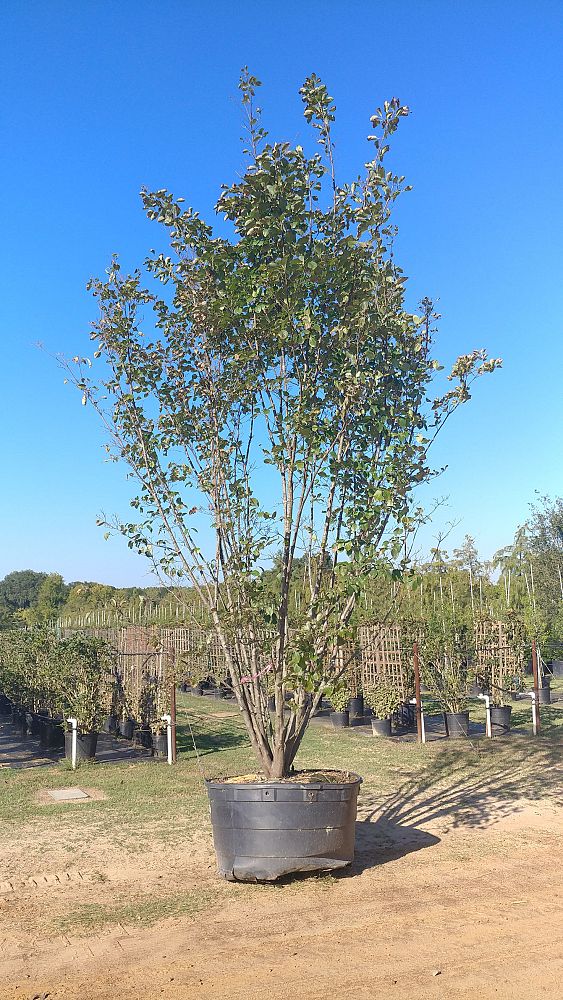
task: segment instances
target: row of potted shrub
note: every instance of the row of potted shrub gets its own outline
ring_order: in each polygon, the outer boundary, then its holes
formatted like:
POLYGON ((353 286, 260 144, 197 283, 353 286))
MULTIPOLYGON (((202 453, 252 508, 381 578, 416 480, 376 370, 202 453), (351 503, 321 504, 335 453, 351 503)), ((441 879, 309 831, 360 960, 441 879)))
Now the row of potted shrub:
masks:
MULTIPOLYGON (((42 746, 49 749, 64 749, 70 757, 70 732, 66 731, 69 717, 77 720, 77 757, 94 758, 96 750, 98 734, 102 729, 132 738, 135 725, 117 669, 117 654, 104 640, 78 633, 64 638, 47 629, 5 631, 0 638, 0 711, 11 712, 13 722, 26 734, 39 737, 42 746)), ((140 722, 136 724, 138 731, 138 742, 164 755, 166 751, 166 734, 161 718, 165 711, 161 686, 156 677, 147 676, 136 707, 140 722)))
MULTIPOLYGON (((339 727, 347 726, 354 720, 371 716, 372 733, 376 736, 390 736, 393 718, 405 704, 403 694, 396 689, 390 681, 383 680, 376 684, 365 688, 362 694, 352 695, 345 685, 331 695, 331 720, 334 726, 339 727)), ((458 693, 455 698, 438 698, 436 690, 430 692, 441 704, 446 734, 453 738, 463 738, 469 735, 469 714, 466 691, 458 693)), ((493 736, 504 735, 510 731, 512 706, 506 703, 498 694, 496 704, 491 698, 491 727, 493 736)), ((549 683, 544 681, 543 685, 539 690, 539 704, 549 704, 550 698, 549 683)), ((482 693, 483 687, 475 687, 474 694, 482 693)))

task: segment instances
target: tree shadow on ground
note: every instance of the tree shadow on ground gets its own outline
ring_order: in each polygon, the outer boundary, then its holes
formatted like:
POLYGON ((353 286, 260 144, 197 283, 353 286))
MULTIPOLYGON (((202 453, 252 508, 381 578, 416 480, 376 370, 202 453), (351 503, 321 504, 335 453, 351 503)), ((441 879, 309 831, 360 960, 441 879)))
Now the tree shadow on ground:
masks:
POLYGON ((438 832, 459 828, 484 829, 521 810, 529 802, 544 800, 555 806, 563 806, 563 781, 560 746, 540 740, 511 741, 509 756, 505 744, 501 747, 490 743, 484 748, 480 747, 471 759, 454 749, 442 751, 429 761, 423 769, 407 779, 390 795, 382 797, 364 792, 358 813, 356 861, 347 873, 353 875, 382 863, 437 844, 440 838, 424 829, 426 825, 438 824, 438 832))
POLYGON ((563 805, 563 787, 561 765, 561 747, 539 740, 526 740, 519 742, 511 741, 509 756, 506 752, 506 745, 501 748, 492 743, 485 748, 481 746, 472 760, 467 760, 454 750, 444 751, 429 762, 422 772, 413 775, 375 809, 375 814, 395 823, 426 823, 447 819, 449 827, 484 828, 522 808, 522 802, 549 799, 555 806, 563 805))

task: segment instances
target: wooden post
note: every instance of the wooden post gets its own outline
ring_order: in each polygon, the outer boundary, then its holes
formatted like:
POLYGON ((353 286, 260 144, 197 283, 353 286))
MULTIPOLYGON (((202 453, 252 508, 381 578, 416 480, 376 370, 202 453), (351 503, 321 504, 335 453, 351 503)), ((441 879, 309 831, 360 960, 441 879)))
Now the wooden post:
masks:
POLYGON ((422 721, 422 707, 421 702, 420 679, 419 659, 418 648, 418 642, 415 641, 413 645, 413 659, 415 683, 416 718, 417 728, 417 736, 418 742, 423 742, 422 721))
POLYGON ((541 728, 541 724, 539 700, 539 679, 538 662, 536 641, 535 638, 532 642, 532 660, 533 676, 535 700, 536 716, 536 735, 539 734, 541 728))
POLYGON ((172 762, 175 763, 177 758, 176 737, 176 681, 175 670, 174 670, 171 678, 170 701, 171 728, 172 748, 172 762))

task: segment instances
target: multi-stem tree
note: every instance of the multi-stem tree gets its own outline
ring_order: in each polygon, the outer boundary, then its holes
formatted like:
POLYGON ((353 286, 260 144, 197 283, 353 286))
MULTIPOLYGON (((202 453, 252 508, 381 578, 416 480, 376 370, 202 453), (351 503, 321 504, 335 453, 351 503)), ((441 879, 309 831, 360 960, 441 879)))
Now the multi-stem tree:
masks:
POLYGON ((372 116, 371 157, 360 177, 345 184, 337 174, 332 135, 335 107, 323 83, 312 74, 301 89, 306 121, 316 130, 320 150, 310 155, 299 145, 269 141, 254 99, 259 82, 244 70, 240 84, 248 131, 247 166, 239 180, 223 189, 215 209, 226 221, 219 234, 165 190, 141 192, 146 215, 166 230, 170 249, 148 256, 144 273, 123 274, 115 257, 105 279, 91 282, 101 311, 92 333, 96 355, 106 362, 105 374, 95 381, 84 358, 73 376, 84 396, 102 415, 113 439, 113 455, 126 462, 139 485, 136 522, 118 525, 132 547, 151 556, 162 573, 194 587, 206 608, 256 755, 267 777, 288 775, 310 716, 324 691, 334 688, 345 666, 338 649, 349 635, 357 593, 382 557, 397 558, 412 515, 413 491, 431 476, 427 449, 451 413, 469 398, 471 381, 500 364, 479 349, 459 358, 435 399, 431 383, 441 367, 433 355, 433 307, 426 299, 419 316, 405 309, 405 277, 394 259, 391 209, 406 183, 388 167, 389 141, 408 109, 393 98, 372 116), (267 711, 267 692, 275 695, 275 712, 267 711), (263 571, 276 552, 276 573, 263 571))

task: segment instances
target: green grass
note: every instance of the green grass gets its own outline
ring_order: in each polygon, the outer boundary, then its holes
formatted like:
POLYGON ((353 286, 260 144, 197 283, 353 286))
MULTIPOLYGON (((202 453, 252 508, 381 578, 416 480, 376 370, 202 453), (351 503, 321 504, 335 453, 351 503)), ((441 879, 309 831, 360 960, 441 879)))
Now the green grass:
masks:
POLYGON ((146 927, 166 918, 192 916, 202 912, 216 901, 216 893, 199 889, 158 895, 151 894, 133 899, 117 898, 109 905, 90 903, 76 905, 67 913, 52 920, 52 930, 56 933, 82 936, 96 933, 106 927, 118 924, 129 926, 146 927))

